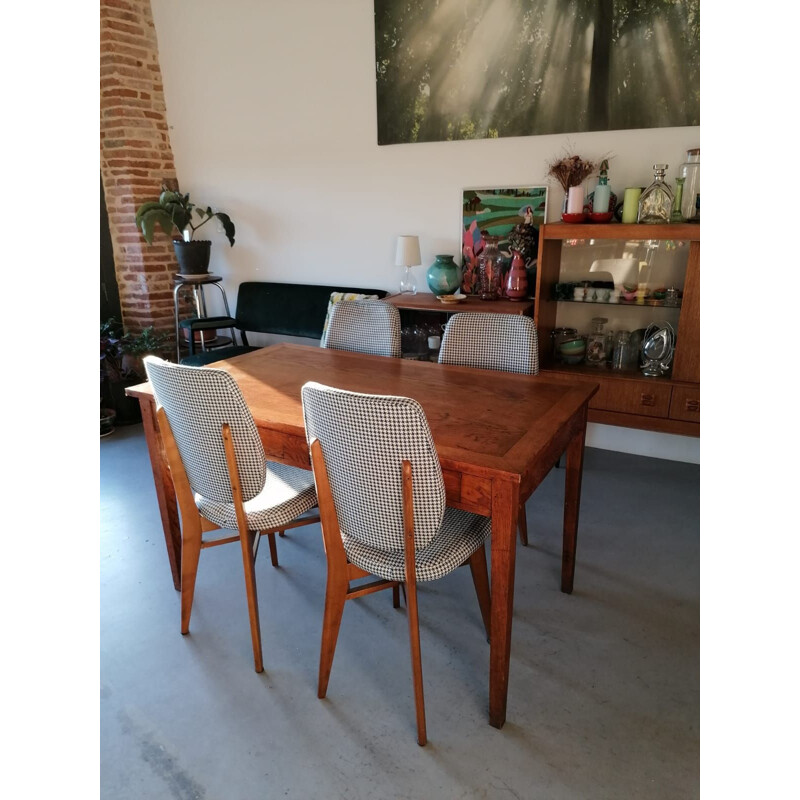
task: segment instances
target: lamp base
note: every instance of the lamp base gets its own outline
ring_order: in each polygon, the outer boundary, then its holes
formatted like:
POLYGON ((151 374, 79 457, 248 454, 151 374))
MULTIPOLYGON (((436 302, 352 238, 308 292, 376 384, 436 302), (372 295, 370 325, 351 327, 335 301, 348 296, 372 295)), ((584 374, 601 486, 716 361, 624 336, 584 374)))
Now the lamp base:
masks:
POLYGON ((402 294, 408 294, 415 295, 417 292, 416 284, 414 280, 413 275, 409 267, 404 267, 404 272, 399 285, 399 292, 402 294))

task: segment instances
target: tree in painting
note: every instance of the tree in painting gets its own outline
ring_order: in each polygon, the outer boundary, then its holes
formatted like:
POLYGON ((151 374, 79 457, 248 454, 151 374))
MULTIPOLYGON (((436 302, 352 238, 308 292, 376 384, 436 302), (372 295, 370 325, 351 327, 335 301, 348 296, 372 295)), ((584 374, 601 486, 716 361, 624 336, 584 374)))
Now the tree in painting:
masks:
POLYGON ((699 125, 699 0, 375 0, 378 137, 379 144, 529 135, 585 131, 699 125))

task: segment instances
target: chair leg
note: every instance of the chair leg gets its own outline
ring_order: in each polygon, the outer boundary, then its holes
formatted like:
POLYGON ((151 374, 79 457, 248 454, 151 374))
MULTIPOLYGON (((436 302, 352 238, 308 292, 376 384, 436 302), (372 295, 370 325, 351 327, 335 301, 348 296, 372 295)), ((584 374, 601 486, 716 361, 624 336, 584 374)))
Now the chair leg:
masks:
POLYGON ((424 746, 427 741, 421 656, 417 599, 416 585, 413 581, 408 587, 407 606, 410 644, 417 725, 417 741, 420 746, 424 746))
POLYGON ((395 585, 392 589, 393 603, 393 608, 397 609, 400 607, 399 596, 399 586, 395 585))
POLYGON ((518 522, 518 527, 520 539, 523 546, 528 546, 528 542, 527 521, 525 504, 521 503, 519 507, 518 522))
POLYGON ((272 532, 267 534, 268 541, 271 561, 272 567, 279 567, 277 549, 275 534, 272 532))
POLYGON ((189 626, 201 547, 202 535, 199 524, 195 525, 188 522, 184 526, 182 541, 181 558, 181 633, 186 635, 189 631, 189 626))
POLYGON ((483 543, 478 550, 470 557, 469 564, 478 600, 483 621, 487 636, 487 641, 490 640, 491 624, 491 604, 489 582, 487 563, 485 549, 483 543))
POLYGON ((318 682, 318 698, 325 698, 340 626, 347 593, 348 583, 330 575, 327 581, 320 656, 318 682))
POLYGON ((263 663, 259 615, 255 571, 255 559, 253 555, 253 547, 256 534, 250 531, 240 531, 240 540, 242 548, 242 555, 252 641, 255 671, 259 673, 263 671, 263 663))
POLYGON ((281 538, 285 537, 285 531, 279 531, 278 534, 281 538))

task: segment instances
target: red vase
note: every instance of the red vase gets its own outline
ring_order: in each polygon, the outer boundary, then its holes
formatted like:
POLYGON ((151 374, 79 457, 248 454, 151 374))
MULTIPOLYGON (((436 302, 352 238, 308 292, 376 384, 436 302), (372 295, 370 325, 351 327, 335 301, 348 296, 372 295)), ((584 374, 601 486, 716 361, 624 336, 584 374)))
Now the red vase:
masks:
POLYGON ((510 269, 506 280, 505 293, 508 299, 515 301, 523 301, 527 296, 528 284, 524 261, 519 251, 514 250, 510 269))

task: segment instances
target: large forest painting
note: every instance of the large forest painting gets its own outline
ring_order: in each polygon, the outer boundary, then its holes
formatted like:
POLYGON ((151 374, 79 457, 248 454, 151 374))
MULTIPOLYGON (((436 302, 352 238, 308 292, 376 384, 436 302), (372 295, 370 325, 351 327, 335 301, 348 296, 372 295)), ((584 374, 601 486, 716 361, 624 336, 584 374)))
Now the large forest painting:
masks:
POLYGON ((386 144, 641 128, 699 125, 699 0, 375 0, 378 144, 386 144))

